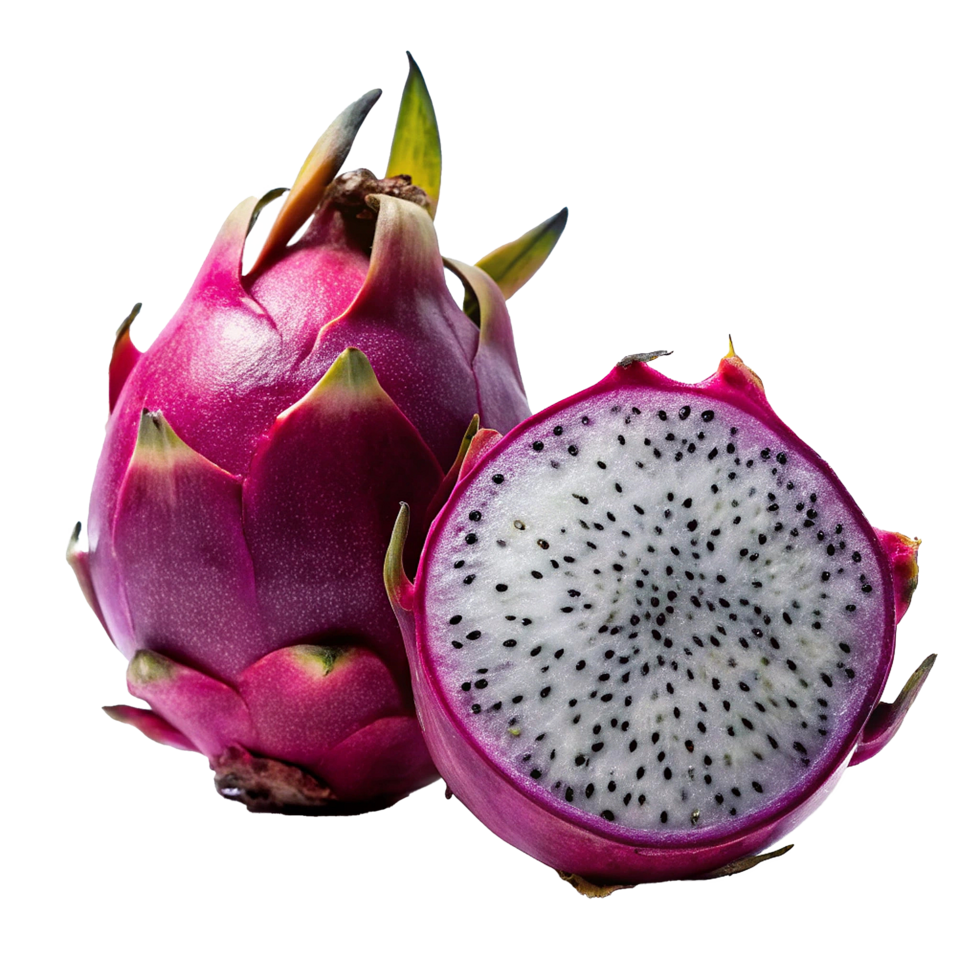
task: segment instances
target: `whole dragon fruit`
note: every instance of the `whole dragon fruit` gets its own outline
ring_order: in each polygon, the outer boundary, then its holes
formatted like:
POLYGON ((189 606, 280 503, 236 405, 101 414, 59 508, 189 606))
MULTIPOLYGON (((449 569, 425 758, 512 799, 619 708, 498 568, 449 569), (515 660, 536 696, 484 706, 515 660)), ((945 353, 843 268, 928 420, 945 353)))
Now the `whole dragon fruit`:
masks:
MULTIPOLYGON (((381 92, 372 90, 342 113, 311 151, 249 275, 242 276, 243 244, 261 208, 280 191, 241 203, 229 216, 180 310, 147 352, 139 354, 128 336, 136 308, 117 333, 109 371, 110 416, 91 501, 87 553, 81 551, 77 526, 67 555, 85 594, 114 643, 129 658, 128 689, 152 710, 120 705, 105 711, 160 742, 207 755, 220 792, 255 809, 294 812, 356 812, 388 805, 437 776, 418 731, 402 641, 384 591, 381 569, 390 527, 402 499, 422 514, 437 507, 454 482, 457 449, 475 413, 505 431, 528 415, 505 301, 541 264, 563 229, 565 211, 483 260, 489 271, 446 261, 467 287, 467 316, 449 294, 433 224, 441 172, 439 137, 425 83, 412 58, 385 179, 363 170, 337 176, 358 128, 381 92), (309 227, 294 245, 289 241, 312 214, 309 227)), ((419 553, 422 525, 408 552, 419 553)))
POLYGON ((456 489, 430 528, 414 586, 399 563, 408 528, 408 506, 401 508, 386 566, 386 579, 412 661, 416 701, 432 757, 451 790, 497 835, 558 870, 589 895, 640 882, 731 873, 758 863, 757 853, 792 829, 824 799, 846 767, 873 756, 893 736, 935 660, 929 656, 893 705, 879 702, 892 662, 896 628, 917 581, 917 540, 873 529, 830 468, 774 415, 758 378, 731 351, 711 378, 694 385, 672 381, 631 357, 595 386, 535 415, 504 436, 482 430, 472 441, 456 489))

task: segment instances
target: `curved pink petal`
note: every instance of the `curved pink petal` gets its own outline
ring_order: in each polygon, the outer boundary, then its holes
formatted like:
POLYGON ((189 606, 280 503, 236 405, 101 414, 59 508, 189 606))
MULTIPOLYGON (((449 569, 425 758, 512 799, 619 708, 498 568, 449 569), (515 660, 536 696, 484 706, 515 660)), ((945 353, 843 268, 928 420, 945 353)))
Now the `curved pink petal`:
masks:
POLYGON ((891 565, 896 611, 896 622, 902 618, 908 609, 918 583, 918 570, 917 555, 921 541, 917 538, 913 539, 899 533, 874 529, 891 565))
POLYGON ((375 796, 403 796, 437 778, 438 774, 425 747, 417 721, 414 715, 382 718, 360 730, 332 749, 318 767, 317 772, 339 797, 354 799, 375 796))
POLYGON ((502 292, 490 276, 481 269, 456 261, 446 259, 445 265, 460 278, 475 297, 479 310, 480 331, 478 349, 473 360, 473 370, 477 381, 480 416, 484 425, 506 432, 529 415, 529 409, 519 368, 510 318, 502 292))
POLYGON ((241 486, 237 480, 186 446, 159 414, 144 413, 132 461, 122 485, 113 533, 113 544, 132 619, 136 646, 166 651, 222 677, 232 678, 265 651, 249 556, 242 530, 241 486))
POLYGON ((460 468, 458 480, 462 481, 490 449, 499 442, 503 437, 499 431, 487 428, 481 428, 474 436, 470 442, 460 468))
POLYGON ((463 434, 479 403, 471 366, 477 349, 478 331, 456 304, 447 288, 434 228, 428 214, 416 204, 383 194, 367 199, 377 205, 378 213, 368 273, 360 292, 345 313, 323 326, 309 360, 324 370, 346 347, 357 346, 376 367, 380 384, 416 428, 445 470, 450 467, 463 434), (419 365, 424 365, 425 384, 419 384, 419 365))
POLYGON ((79 521, 74 527, 66 553, 66 559, 75 574, 81 590, 86 600, 98 618, 104 629, 108 630, 92 581, 89 565, 89 554, 81 549, 79 542, 81 530, 81 524, 79 521))
POLYGON ((251 666, 240 678, 239 691, 247 706, 255 728, 257 742, 249 748, 263 755, 287 760, 316 772, 319 762, 332 747, 362 727, 386 715, 412 712, 410 701, 402 695, 385 664, 372 652, 362 648, 301 645, 274 651, 251 666))
POLYGON ((141 309, 141 304, 137 303, 118 329, 116 335, 109 366, 109 409, 111 413, 126 381, 133 368, 141 356, 141 352, 134 345, 130 337, 130 327, 141 309))
POLYGON ((150 739, 164 745, 182 750, 197 751, 195 745, 177 729, 150 709, 142 709, 127 705, 116 705, 103 707, 103 711, 112 719, 135 727, 150 739))
POLYGON ((200 752, 211 758, 219 756, 227 747, 252 741, 253 731, 245 704, 233 689, 220 681, 176 662, 153 651, 141 650, 134 656, 127 669, 127 681, 130 692, 150 704, 156 714, 180 733, 200 752))
MULTIPOLYGON (((254 563, 259 602, 268 630, 268 646, 274 648, 302 642, 357 642, 377 651, 407 681, 397 627, 389 609, 380 572, 391 528, 401 499, 423 512, 442 479, 442 471, 415 429, 381 388, 368 361, 359 350, 344 351, 321 380, 302 400, 280 416, 258 449, 244 484, 245 535, 254 563)), ((413 540, 411 553, 418 557, 423 536, 420 528, 413 540)))

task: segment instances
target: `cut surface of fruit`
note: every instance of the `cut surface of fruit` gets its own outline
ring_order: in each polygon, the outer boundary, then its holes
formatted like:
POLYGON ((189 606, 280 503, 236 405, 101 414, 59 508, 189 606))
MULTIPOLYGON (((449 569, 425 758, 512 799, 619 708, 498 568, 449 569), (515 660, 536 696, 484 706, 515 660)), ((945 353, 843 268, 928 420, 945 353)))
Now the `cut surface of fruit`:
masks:
POLYGON ((779 421, 761 395, 718 382, 685 386, 638 364, 534 417, 489 451, 456 491, 431 530, 414 599, 422 673, 463 737, 516 789, 544 808, 596 833, 668 848, 729 838, 793 809, 839 770, 882 691, 892 658, 895 618, 890 566, 873 529, 830 468, 779 421))

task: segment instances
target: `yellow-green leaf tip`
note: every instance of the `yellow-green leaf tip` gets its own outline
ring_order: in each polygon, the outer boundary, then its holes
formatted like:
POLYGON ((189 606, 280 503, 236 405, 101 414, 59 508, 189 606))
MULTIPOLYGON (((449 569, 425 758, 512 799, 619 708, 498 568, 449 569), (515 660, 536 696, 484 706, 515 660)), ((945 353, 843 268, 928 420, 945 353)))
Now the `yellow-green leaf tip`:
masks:
POLYGON ((496 281, 506 300, 518 291, 540 268, 553 250, 567 223, 568 209, 565 208, 515 240, 498 248, 475 263, 496 281))
POLYGON ((412 56, 408 51, 409 73, 404 87, 385 177, 408 175, 414 185, 425 191, 430 201, 429 213, 434 218, 441 185, 441 143, 433 105, 422 74, 412 56))

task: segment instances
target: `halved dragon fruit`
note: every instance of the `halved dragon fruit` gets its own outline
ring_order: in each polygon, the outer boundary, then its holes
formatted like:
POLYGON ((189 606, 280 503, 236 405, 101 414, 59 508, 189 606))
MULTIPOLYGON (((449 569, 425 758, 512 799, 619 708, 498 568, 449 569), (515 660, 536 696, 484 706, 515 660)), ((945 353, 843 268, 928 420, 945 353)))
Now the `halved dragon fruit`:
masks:
POLYGON ((878 704, 894 657, 895 628, 915 587, 917 541, 873 529, 830 468, 773 414, 757 376, 731 350, 713 376, 699 384, 676 383, 642 363, 655 354, 626 359, 598 384, 528 419, 505 437, 483 430, 474 438, 453 494, 430 528, 414 586, 399 563, 409 521, 404 505, 389 550, 385 579, 412 659, 415 695, 427 745, 450 789, 496 834, 588 888, 740 871, 820 804, 847 766, 872 756, 893 736, 933 662, 928 658, 894 704, 878 704))

